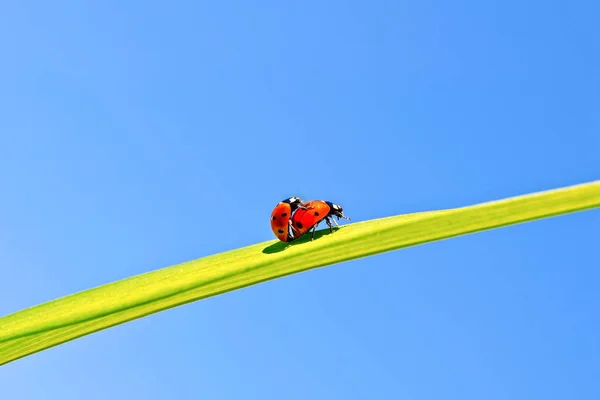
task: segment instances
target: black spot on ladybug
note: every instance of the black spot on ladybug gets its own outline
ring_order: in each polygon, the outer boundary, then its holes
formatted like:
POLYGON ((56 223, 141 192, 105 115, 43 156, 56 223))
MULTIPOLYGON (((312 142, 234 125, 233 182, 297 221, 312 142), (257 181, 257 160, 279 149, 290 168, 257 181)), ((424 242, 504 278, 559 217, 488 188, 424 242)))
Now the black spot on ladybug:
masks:
POLYGON ((284 234, 284 231, 280 229, 277 231, 282 234, 283 232, 284 234))
POLYGON ((272 216, 272 220, 275 220, 276 218, 276 216, 272 216))
POLYGON ((303 226, 302 223, 298 222, 296 224, 298 228, 302 229, 303 226))
POLYGON ((282 213, 281 216, 283 217, 287 216, 287 213, 282 213))
POLYGON ((315 216, 319 216, 319 214, 316 210, 314 213, 315 216))

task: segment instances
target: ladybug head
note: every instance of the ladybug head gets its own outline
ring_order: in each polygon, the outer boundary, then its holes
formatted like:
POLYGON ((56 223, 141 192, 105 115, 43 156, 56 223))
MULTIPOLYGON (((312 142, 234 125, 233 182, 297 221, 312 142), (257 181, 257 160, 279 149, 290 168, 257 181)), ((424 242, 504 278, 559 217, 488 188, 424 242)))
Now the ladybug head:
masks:
POLYGON ((329 214, 338 218, 338 220, 341 218, 349 220, 351 219, 347 217, 343 214, 343 208, 339 205, 330 202, 326 202, 329 207, 330 207, 330 211, 329 214))

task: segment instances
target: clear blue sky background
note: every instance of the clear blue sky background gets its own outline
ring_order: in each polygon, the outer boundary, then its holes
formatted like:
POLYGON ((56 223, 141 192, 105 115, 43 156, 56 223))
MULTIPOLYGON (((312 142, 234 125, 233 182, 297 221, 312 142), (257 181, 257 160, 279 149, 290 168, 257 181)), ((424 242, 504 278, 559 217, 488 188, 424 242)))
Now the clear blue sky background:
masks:
MULTIPOLYGON (((112 281, 184 261, 274 238, 267 222, 273 205, 289 195, 337 201, 355 221, 406 213, 459 206, 600 179, 600 38, 598 1, 373 1, 369 2, 319 1, 27 2, 8 0, 0 8, 0 315, 112 281)), ((600 269, 600 211, 589 211, 406 249, 288 277, 177 308, 97 333, 1 367, 0 390, 2 399, 474 399, 600 399, 600 269)))

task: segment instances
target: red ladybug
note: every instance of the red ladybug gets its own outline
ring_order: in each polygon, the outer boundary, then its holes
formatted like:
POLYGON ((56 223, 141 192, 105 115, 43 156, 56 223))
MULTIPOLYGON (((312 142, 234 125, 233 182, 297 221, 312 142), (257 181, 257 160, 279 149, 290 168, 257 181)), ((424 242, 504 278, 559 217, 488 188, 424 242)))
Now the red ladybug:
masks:
POLYGON ((330 229, 330 232, 333 232, 331 221, 332 221, 338 226, 339 226, 333 217, 337 217, 338 221, 341 218, 348 220, 351 218, 344 216, 342 207, 328 201, 318 200, 313 200, 302 204, 304 206, 296 211, 292 218, 292 228, 297 231, 297 233, 294 238, 295 240, 307 232, 312 228, 313 232, 311 240, 313 240, 316 228, 319 223, 325 220, 330 229))
POLYGON ((271 216, 271 228, 276 237, 281 241, 286 242, 294 240, 295 238, 293 233, 294 229, 291 224, 291 218, 293 213, 297 208, 302 207, 302 200, 297 197, 291 197, 278 203, 273 210, 271 216), (290 232, 290 227, 292 227, 292 232, 290 232))

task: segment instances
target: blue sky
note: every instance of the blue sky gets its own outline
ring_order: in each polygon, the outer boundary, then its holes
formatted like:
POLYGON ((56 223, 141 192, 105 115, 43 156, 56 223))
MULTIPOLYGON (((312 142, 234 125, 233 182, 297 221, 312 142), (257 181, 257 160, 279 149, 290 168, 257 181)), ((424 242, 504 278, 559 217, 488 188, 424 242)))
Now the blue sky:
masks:
MULTIPOLYGON (((132 275, 273 238, 267 219, 275 203, 288 196, 330 200, 342 205, 353 221, 464 205, 600 179, 600 74, 600 5, 593 1, 494 1, 354 2, 108 1, 22 2, 4 1, 0 14, 0 264, 0 315, 132 275)), ((191 304, 84 337, 2 367, 0 378, 3 398, 36 399, 366 399, 600 399, 599 257, 600 211, 594 210, 419 246, 291 276, 191 304)))

